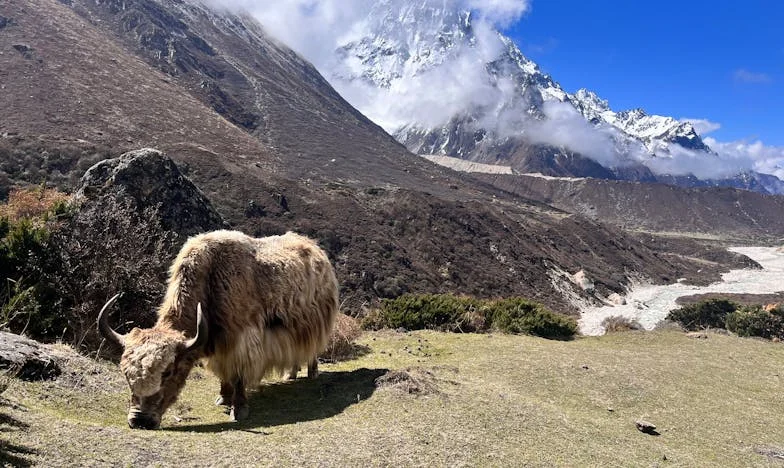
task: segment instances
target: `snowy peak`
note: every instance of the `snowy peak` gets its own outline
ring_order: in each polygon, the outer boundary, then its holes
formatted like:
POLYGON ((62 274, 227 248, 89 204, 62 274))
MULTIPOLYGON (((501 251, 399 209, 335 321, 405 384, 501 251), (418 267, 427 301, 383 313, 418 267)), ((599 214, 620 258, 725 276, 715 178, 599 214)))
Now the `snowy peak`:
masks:
POLYGON ((475 45, 470 12, 453 10, 445 7, 445 2, 425 1, 415 3, 398 0, 386 0, 374 4, 365 23, 365 27, 357 38, 350 38, 336 51, 340 60, 337 76, 344 80, 360 78, 381 88, 389 88, 395 80, 406 77, 412 77, 442 64, 457 53, 456 48, 475 45))
POLYGON ((709 147, 705 144, 690 123, 677 120, 671 117, 650 115, 640 108, 619 112, 612 111, 607 100, 602 99, 594 92, 582 88, 569 97, 578 110, 594 125, 607 124, 620 130, 627 135, 640 141, 653 153, 660 152, 669 153, 668 143, 677 144, 687 149, 703 151, 710 151, 709 147))
POLYGON ((490 21, 475 12, 459 7, 473 3, 459 0, 383 0, 374 3, 362 24, 346 34, 337 48, 335 66, 326 71, 335 87, 353 104, 415 153, 451 156, 478 162, 511 165, 520 172, 541 172, 549 175, 607 177, 649 181, 662 179, 682 181, 732 179, 740 174, 731 162, 717 166, 717 155, 702 139, 691 124, 666 116, 650 115, 640 108, 618 112, 593 91, 582 89, 570 94, 522 53, 514 41, 500 33, 490 21))

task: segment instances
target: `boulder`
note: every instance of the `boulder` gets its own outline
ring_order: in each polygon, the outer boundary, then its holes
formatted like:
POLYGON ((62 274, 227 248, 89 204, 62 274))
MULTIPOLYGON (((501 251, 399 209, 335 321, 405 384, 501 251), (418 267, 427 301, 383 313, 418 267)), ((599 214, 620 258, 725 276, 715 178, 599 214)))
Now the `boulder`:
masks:
POLYGON ((0 370, 21 379, 30 380, 50 379, 58 376, 61 372, 55 356, 49 353, 46 347, 38 342, 22 336, 6 332, 0 332, 0 370))
MULTIPOLYGON (((57 232, 55 240, 60 257, 59 270, 55 283, 59 294, 71 299, 69 317, 71 337, 82 346, 81 352, 98 350, 101 341, 96 331, 95 322, 98 312, 107 299, 117 293, 122 293, 110 316, 111 322, 122 334, 134 327, 152 326, 156 318, 155 311, 163 296, 169 266, 184 242, 192 235, 223 228, 227 225, 208 199, 179 169, 171 159, 155 149, 141 149, 99 162, 86 172, 74 197, 75 213, 57 232)), ((109 349, 108 357, 116 354, 116 350, 109 349)))
POLYGON ((584 270, 581 270, 572 275, 572 281, 577 285, 583 290, 589 293, 595 291, 595 284, 587 275, 584 270))
POLYGON ((158 150, 147 148, 125 153, 118 158, 101 161, 90 168, 82 178, 74 199, 82 205, 79 215, 84 215, 87 210, 102 212, 106 215, 112 215, 106 211, 117 205, 125 205, 140 212, 150 208, 154 209, 162 230, 175 232, 181 236, 187 236, 224 227, 225 223, 206 196, 188 179, 183 175, 175 163, 158 150))

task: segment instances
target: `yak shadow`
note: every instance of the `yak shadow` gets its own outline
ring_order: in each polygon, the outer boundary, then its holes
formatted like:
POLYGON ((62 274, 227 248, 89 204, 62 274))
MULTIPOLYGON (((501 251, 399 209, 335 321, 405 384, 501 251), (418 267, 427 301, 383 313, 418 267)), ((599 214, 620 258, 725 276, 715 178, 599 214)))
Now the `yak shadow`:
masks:
MULTIPOLYGON (((13 444, 5 440, 0 439, 0 466, 18 466, 25 467, 34 465, 26 456, 38 455, 37 450, 13 444)), ((28 424, 18 420, 12 416, 4 413, 0 413, 0 432, 23 431, 29 428, 28 424)), ((0 406, 10 407, 11 405, 4 400, 0 398, 0 406)))
POLYGON ((12 444, 2 440, 0 440, 0 466, 28 467, 33 465, 32 461, 26 458, 27 456, 36 455, 38 452, 32 449, 12 444))
POLYGON ((301 422, 328 418, 341 413, 348 407, 369 398, 376 389, 375 380, 386 373, 388 369, 373 369, 361 368, 350 372, 322 372, 316 380, 304 378, 264 385, 249 394, 250 415, 247 420, 236 422, 228 421, 219 423, 200 425, 180 425, 167 427, 163 430, 198 432, 208 433, 229 430, 242 430, 264 434, 260 429, 301 422))

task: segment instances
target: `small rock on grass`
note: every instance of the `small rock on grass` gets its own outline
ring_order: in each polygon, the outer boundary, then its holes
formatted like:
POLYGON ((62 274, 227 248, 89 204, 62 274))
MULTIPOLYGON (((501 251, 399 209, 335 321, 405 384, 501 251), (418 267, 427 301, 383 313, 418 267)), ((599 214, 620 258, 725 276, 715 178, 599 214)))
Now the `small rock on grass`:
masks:
POLYGON ((686 334, 687 337, 695 339, 707 339, 708 337, 707 333, 701 332, 690 332, 686 334))
POLYGON ((656 430, 656 426, 652 423, 645 420, 640 419, 635 421, 635 425, 637 429, 641 432, 652 435, 660 435, 656 430))

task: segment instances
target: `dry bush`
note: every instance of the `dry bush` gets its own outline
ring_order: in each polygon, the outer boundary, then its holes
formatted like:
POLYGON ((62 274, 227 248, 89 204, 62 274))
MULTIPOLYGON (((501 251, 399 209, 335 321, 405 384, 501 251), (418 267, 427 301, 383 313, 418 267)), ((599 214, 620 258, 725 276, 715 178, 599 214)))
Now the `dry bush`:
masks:
POLYGON ((29 187, 13 189, 9 194, 7 203, 0 205, 0 217, 6 217, 13 222, 26 218, 42 218, 46 216, 50 213, 59 211, 58 208, 64 206, 69 199, 68 195, 55 189, 45 188, 43 185, 38 187, 29 187))
POLYGON ((359 323, 356 319, 340 312, 336 319, 334 327, 327 347, 320 357, 326 361, 333 362, 349 360, 367 353, 367 347, 356 344, 355 341, 362 333, 359 323))
POLYGON ((621 316, 611 316, 606 318, 602 321, 601 326, 605 328, 606 333, 610 333, 630 331, 643 330, 642 325, 637 321, 621 316))

